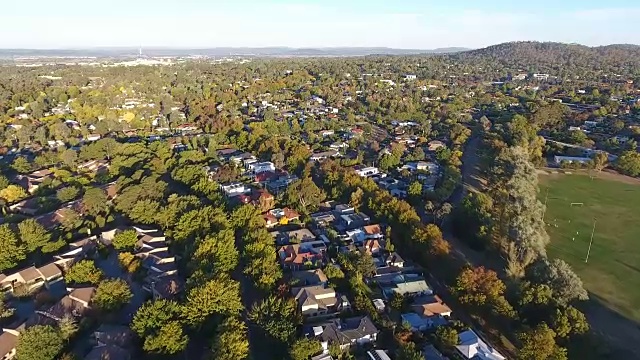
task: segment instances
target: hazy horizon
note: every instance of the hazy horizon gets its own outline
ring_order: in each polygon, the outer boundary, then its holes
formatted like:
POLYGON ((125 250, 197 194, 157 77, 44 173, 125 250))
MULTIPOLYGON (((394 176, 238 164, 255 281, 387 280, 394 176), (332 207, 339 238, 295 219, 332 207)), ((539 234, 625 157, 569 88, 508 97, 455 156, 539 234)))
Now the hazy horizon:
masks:
POLYGON ((293 48, 381 47, 398 49, 477 48, 512 41, 531 41, 577 43, 589 46, 639 43, 634 21, 640 18, 640 4, 631 0, 611 0, 604 5, 601 1, 583 0, 550 1, 541 0, 532 4, 520 4, 505 0, 481 1, 463 0, 452 3, 412 0, 388 1, 380 0, 326 1, 310 0, 283 0, 263 1, 253 0, 223 1, 181 0, 131 1, 119 0, 97 3, 75 0, 52 2, 41 0, 29 0, 25 2, 6 4, 0 18, 0 49, 51 49, 148 48, 202 49, 225 47, 244 48, 284 47, 293 48))

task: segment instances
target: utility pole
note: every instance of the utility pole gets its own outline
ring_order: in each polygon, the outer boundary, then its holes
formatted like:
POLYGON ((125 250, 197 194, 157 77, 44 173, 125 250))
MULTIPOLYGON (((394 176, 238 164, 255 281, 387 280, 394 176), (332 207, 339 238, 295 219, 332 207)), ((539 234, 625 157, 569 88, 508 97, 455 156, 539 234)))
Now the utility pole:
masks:
POLYGON ((591 236, 589 245, 587 254, 585 260, 585 264, 586 262, 587 264, 590 253, 590 251, 592 246, 595 230, 596 224, 596 220, 594 217, 593 227, 591 236))

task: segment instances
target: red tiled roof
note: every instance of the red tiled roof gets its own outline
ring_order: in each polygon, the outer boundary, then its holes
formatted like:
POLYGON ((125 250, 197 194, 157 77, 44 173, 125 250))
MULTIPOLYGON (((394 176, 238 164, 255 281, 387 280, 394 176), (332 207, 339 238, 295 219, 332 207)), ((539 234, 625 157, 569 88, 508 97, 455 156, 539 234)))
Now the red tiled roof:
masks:
POLYGON ((289 208, 285 208, 283 209, 284 213, 284 216, 289 220, 291 220, 299 218, 301 216, 296 211, 289 208))

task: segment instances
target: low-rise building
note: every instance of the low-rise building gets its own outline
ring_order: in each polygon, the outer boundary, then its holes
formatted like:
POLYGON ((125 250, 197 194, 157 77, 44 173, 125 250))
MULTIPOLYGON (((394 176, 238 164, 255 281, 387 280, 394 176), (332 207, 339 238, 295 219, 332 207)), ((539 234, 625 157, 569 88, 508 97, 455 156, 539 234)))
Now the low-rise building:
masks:
POLYGON ((350 309, 350 304, 346 296, 337 294, 333 288, 326 288, 320 284, 315 286, 309 286, 292 288, 291 293, 298 305, 300 312, 306 319, 333 316, 338 315, 341 311, 350 309))
POLYGON ((309 336, 315 338, 321 342, 324 352, 328 352, 329 345, 336 345, 345 350, 352 346, 363 345, 375 342, 379 331, 368 316, 362 317, 355 317, 342 320, 338 319, 334 319, 324 323, 312 326, 307 326, 305 333, 309 336))
POLYGON ((288 269, 295 270, 299 270, 306 267, 311 268, 316 268, 321 266, 325 262, 326 245, 321 241, 317 241, 298 244, 292 244, 280 247, 278 251, 278 257, 282 267, 288 269))
POLYGON ((415 297, 425 295, 432 295, 433 291, 422 277, 417 275, 403 274, 398 275, 392 275, 388 277, 382 276, 377 279, 378 284, 381 286, 384 296, 388 299, 392 297, 395 294, 415 297))
POLYGON ((221 185, 221 189, 227 198, 230 198, 238 196, 244 194, 248 193, 250 190, 245 184, 237 182, 233 183, 221 185))
POLYGON ((469 330, 459 333, 459 345, 456 346, 456 349, 464 358, 469 359, 496 360, 505 360, 505 357, 485 342, 472 330, 469 330))
POLYGON ((362 177, 368 177, 380 174, 380 170, 376 167, 366 167, 358 168, 358 167, 354 169, 358 175, 362 177))

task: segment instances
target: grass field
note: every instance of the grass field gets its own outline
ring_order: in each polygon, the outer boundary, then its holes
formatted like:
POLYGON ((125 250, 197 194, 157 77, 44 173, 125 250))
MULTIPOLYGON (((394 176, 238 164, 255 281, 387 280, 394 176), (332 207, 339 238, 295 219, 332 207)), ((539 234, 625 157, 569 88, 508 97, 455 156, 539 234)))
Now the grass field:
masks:
POLYGON ((584 175, 570 175, 553 174, 540 176, 540 198, 543 203, 548 189, 547 208, 545 218, 551 242, 548 248, 548 257, 558 257, 568 262, 580 276, 588 290, 602 301, 605 305, 626 317, 640 322, 640 186, 616 181, 594 178, 584 175), (596 224, 592 248, 587 264, 585 260, 595 218, 596 224), (584 203, 581 207, 570 203, 584 203))

